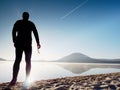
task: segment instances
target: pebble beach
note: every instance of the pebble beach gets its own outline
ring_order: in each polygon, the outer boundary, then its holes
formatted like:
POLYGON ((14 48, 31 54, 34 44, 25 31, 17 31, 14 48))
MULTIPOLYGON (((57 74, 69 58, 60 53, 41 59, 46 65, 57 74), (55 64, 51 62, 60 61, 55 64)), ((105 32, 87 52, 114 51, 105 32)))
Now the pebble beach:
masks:
POLYGON ((25 87, 23 83, 24 82, 17 82, 15 86, 8 88, 7 87, 9 83, 10 82, 1 83, 0 86, 0 90, 120 90, 120 73, 118 72, 119 73, 114 73, 102 74, 92 75, 82 76, 68 77, 60 78, 45 80, 40 80, 30 83, 29 86, 25 87))

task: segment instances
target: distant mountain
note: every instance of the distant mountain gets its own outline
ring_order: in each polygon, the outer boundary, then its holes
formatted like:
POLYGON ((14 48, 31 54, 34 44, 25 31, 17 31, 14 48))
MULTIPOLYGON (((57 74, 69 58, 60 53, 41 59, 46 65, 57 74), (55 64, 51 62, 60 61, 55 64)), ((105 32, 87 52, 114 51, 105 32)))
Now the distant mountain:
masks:
POLYGON ((5 61, 5 59, 1 58, 0 57, 0 61, 5 61))
POLYGON ((85 63, 120 63, 120 59, 95 59, 81 53, 74 53, 72 54, 71 54, 62 58, 59 59, 58 62, 72 62, 85 63))
POLYGON ((60 59, 59 60, 59 61, 64 62, 81 62, 90 61, 92 59, 86 55, 79 53, 74 53, 72 54, 71 54, 60 59))

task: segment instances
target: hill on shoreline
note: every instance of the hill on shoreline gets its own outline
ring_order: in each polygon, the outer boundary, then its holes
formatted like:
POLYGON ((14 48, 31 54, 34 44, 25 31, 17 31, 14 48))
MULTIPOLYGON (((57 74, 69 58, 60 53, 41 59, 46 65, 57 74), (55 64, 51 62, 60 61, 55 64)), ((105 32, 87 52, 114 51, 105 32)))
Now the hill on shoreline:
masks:
MULTIPOLYGON (((65 56, 57 60, 50 60, 52 61, 48 60, 50 61, 46 60, 31 60, 34 62, 60 62, 73 63, 113 63, 117 64, 118 63, 119 64, 120 63, 120 59, 100 59, 92 58, 84 54, 80 53, 72 53, 72 54, 65 56)), ((1 58, 0 57, 0 61, 8 61, 8 60, 1 58)), ((11 61, 13 61, 12 59, 11 61)))
POLYGON ((80 63, 120 63, 120 59, 98 59, 92 58, 88 56, 81 53, 73 53, 69 55, 64 57, 57 60, 57 62, 70 62, 75 63, 73 62, 80 63))

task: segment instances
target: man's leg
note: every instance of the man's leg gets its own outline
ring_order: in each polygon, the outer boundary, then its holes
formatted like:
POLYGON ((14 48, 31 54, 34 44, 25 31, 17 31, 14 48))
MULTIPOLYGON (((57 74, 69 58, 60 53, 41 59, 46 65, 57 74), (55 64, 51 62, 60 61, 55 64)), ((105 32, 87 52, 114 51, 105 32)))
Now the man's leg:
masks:
POLYGON ((13 67, 13 75, 12 80, 9 85, 15 85, 15 83, 16 83, 19 70, 19 68, 22 56, 23 50, 20 48, 16 48, 16 52, 15 50, 16 56, 15 61, 13 67))
POLYGON ((31 58, 32 52, 32 48, 33 47, 29 46, 25 48, 25 55, 26 67, 26 80, 28 80, 30 74, 31 68, 31 58))

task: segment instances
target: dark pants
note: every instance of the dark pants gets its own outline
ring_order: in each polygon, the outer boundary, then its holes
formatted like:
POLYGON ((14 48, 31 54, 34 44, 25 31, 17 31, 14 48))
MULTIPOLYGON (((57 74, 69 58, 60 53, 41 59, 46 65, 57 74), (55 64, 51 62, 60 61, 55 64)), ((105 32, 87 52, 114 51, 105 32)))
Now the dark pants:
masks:
POLYGON ((22 57, 23 51, 25 54, 26 68, 26 79, 29 77, 31 68, 31 61, 32 49, 31 45, 27 45, 29 46, 16 46, 16 51, 15 49, 16 56, 13 68, 13 80, 15 80, 16 82, 19 70, 20 64, 22 57))

